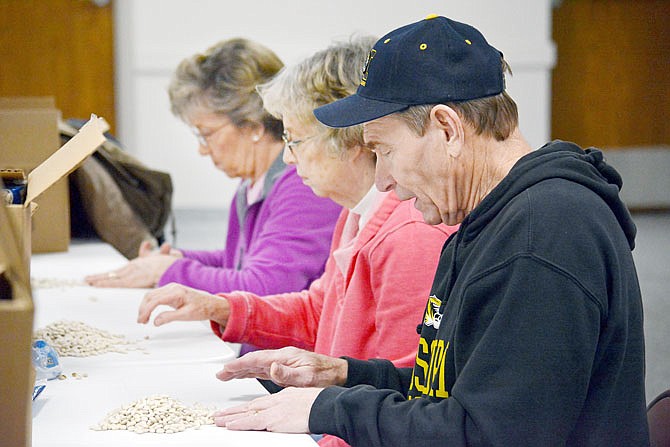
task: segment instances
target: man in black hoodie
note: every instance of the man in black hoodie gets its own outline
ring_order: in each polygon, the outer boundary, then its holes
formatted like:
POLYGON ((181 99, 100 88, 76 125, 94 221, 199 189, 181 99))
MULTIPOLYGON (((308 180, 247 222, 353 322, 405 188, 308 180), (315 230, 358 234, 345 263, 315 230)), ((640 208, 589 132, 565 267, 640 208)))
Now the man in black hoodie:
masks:
POLYGON ((595 148, 585 151, 570 142, 554 141, 533 152, 519 131, 516 105, 504 90, 505 61, 475 28, 443 17, 431 16, 382 36, 369 55, 357 94, 315 110, 316 119, 334 128, 364 123, 366 141, 377 156, 376 186, 383 191, 393 189, 401 199, 413 199, 428 224, 462 224, 444 246, 423 320, 417 329, 421 336, 414 369, 398 369, 386 360, 335 359, 294 349, 258 352, 227 365, 217 376, 223 380, 250 376, 266 378, 292 388, 216 414, 216 422, 229 428, 333 434, 354 446, 467 445, 498 445, 643 446, 649 444, 645 409, 642 304, 632 253, 636 229, 618 194, 622 179, 595 148))

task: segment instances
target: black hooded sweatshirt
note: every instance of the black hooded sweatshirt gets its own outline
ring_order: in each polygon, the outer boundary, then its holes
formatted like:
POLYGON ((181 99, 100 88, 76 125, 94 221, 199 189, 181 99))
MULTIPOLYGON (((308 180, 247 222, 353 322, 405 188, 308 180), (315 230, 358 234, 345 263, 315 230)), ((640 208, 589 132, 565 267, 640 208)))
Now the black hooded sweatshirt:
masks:
POLYGON ((571 143, 555 141, 521 158, 497 187, 464 219, 459 230, 444 245, 422 323, 418 328, 421 336, 414 369, 397 369, 386 360, 366 361, 348 358, 349 373, 346 387, 330 387, 321 392, 313 405, 308 423, 312 432, 338 435, 353 446, 574 446, 649 446, 644 389, 644 345, 641 296, 632 254, 636 229, 630 215, 618 194, 622 183, 619 174, 604 162, 600 150, 583 150, 571 143))

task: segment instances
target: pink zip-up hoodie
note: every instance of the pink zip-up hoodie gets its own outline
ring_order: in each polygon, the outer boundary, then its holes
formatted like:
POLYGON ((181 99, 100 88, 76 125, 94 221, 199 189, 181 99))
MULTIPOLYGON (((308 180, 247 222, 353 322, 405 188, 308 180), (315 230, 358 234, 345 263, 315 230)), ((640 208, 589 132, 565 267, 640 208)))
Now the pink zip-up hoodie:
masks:
MULTIPOLYGON (((346 275, 342 274, 331 254, 339 247, 345 221, 350 211, 343 210, 336 225, 331 249, 324 274, 306 290, 262 297, 248 292, 220 294, 230 301, 230 316, 224 331, 217 323, 212 322, 213 331, 225 341, 250 343, 260 348, 270 349, 293 346, 332 356, 348 356, 362 359, 375 358, 389 359, 398 366, 413 366, 418 342, 417 325, 421 323, 424 309, 441 249, 448 236, 458 228, 426 225, 411 201, 400 202, 394 193, 389 193, 358 235, 346 275)), ((321 442, 327 442, 328 435, 321 442)))

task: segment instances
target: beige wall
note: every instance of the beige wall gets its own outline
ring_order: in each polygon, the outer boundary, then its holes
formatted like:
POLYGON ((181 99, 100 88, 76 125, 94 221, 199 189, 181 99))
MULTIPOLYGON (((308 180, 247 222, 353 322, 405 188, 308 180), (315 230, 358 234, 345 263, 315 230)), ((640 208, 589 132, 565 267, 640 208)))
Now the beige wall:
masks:
POLYGON ((551 0, 475 0, 467 1, 424 0, 417 2, 402 0, 337 0, 253 0, 242 2, 211 0, 114 0, 115 19, 118 121, 121 139, 142 159, 156 168, 170 172, 175 185, 175 207, 224 208, 228 206, 236 181, 231 181, 196 154, 196 143, 186 127, 170 114, 165 89, 171 73, 182 58, 202 50, 221 39, 242 36, 256 40, 272 48, 289 65, 325 47, 334 39, 345 39, 355 32, 379 35, 405 24, 419 20, 433 12, 476 25, 494 46, 502 50, 514 69, 514 76, 508 80, 508 88, 519 104, 523 131, 532 144, 540 145, 550 137, 550 76, 554 61, 554 47, 551 41, 551 0))

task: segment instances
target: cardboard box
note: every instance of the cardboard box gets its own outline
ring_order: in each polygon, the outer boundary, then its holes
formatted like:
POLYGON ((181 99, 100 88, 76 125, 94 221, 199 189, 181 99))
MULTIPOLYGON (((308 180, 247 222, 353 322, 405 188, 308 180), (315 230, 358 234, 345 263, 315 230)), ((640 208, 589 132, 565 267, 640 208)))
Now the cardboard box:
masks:
POLYGON ((18 242, 19 234, 11 223, 4 205, 0 203, 0 329, 0 360, 0 408, 2 408, 2 423, 0 423, 0 438, 2 445, 13 446, 31 446, 32 420, 32 392, 34 384, 34 372, 31 359, 31 345, 34 310, 28 275, 20 251, 18 242))
POLYGON ((41 204, 37 205, 35 201, 44 192, 75 169, 106 140, 104 133, 109 127, 104 119, 92 115, 91 119, 83 126, 77 134, 46 160, 27 174, 27 186, 25 203, 18 205, 8 205, 7 209, 9 220, 12 226, 19 236, 18 245, 26 271, 29 272, 29 268, 31 249, 31 240, 32 215, 37 208, 36 215, 40 212, 41 204))
MULTIPOLYGON (((21 169, 28 173, 35 168, 57 150, 60 145, 58 126, 60 111, 56 109, 53 97, 0 97, 0 168, 10 168, 21 169)), ((34 253, 67 251, 70 241, 70 212, 68 183, 66 177, 53 185, 40 199, 40 208, 33 218, 32 249, 34 253)))

